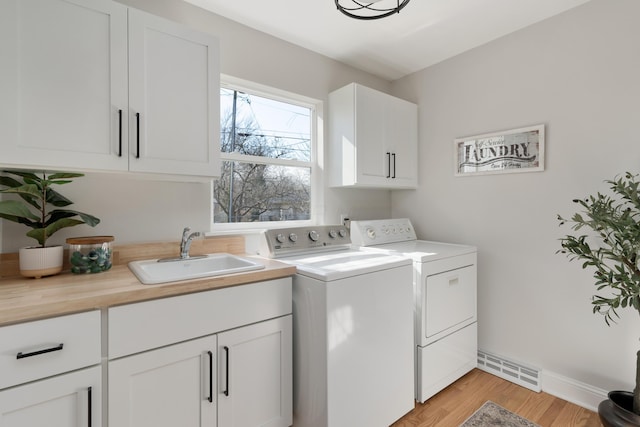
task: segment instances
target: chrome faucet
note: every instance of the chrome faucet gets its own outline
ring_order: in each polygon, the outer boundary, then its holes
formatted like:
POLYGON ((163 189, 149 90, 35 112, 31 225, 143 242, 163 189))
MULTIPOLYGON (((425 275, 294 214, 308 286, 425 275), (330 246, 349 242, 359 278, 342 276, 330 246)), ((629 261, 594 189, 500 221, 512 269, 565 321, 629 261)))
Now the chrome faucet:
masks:
POLYGON ((200 232, 195 232, 191 233, 190 227, 185 227, 183 231, 182 236, 180 247, 180 259, 186 259, 191 258, 189 254, 190 247, 193 239, 196 237, 202 236, 200 232))

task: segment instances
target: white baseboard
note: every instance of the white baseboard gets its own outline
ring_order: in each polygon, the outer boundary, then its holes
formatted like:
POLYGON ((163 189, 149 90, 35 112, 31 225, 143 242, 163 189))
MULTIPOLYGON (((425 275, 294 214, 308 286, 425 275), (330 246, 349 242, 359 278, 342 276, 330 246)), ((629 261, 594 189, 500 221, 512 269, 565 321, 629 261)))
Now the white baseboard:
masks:
POLYGON ((597 412, 597 407, 601 401, 607 399, 607 391, 598 388, 546 370, 542 370, 541 375, 542 391, 588 409, 597 412))

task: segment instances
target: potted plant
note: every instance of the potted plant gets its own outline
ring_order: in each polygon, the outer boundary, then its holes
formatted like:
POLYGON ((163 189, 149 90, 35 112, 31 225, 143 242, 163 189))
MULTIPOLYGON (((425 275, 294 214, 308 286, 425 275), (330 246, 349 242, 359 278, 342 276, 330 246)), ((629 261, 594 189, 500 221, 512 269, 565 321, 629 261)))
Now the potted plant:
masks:
POLYGON ((62 269, 63 259, 63 245, 47 246, 47 239, 60 229, 81 224, 87 224, 93 227, 101 221, 94 216, 73 210, 57 208, 67 207, 73 203, 51 187, 55 186, 70 183, 73 179, 84 175, 76 173, 54 173, 47 175, 44 171, 40 177, 33 172, 4 171, 4 175, 0 175, 0 187, 4 187, 0 193, 15 194, 23 200, 0 200, 0 217, 24 225, 32 229, 25 235, 38 241, 38 246, 20 249, 19 257, 21 274, 27 277, 40 277, 59 273, 62 269), (49 204, 55 208, 49 209, 49 204))
MULTIPOLYGON (((610 326, 619 317, 617 309, 630 308, 640 313, 640 197, 638 176, 628 173, 605 182, 610 185, 611 194, 598 194, 572 201, 581 207, 581 211, 574 214, 569 220, 557 215, 561 225, 569 224, 576 233, 568 235, 561 239, 562 250, 557 251, 565 254, 572 260, 582 260, 582 268, 594 270, 596 293, 592 298, 593 312, 603 315, 606 324, 610 326)), ((599 414, 604 426, 640 426, 640 350, 636 358, 636 384, 634 392, 613 391, 609 393, 609 399, 602 402, 599 406, 599 414)))

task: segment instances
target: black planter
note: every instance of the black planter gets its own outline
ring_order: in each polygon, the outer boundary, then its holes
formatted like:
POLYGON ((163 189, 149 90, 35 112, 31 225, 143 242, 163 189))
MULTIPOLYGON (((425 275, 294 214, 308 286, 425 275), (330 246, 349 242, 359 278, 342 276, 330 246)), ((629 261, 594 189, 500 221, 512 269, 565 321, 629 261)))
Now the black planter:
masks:
POLYGON ((633 393, 625 391, 612 391, 608 393, 609 399, 601 402, 598 407, 598 413, 601 421, 604 427, 636 427, 640 426, 640 416, 632 413, 633 403, 633 393))

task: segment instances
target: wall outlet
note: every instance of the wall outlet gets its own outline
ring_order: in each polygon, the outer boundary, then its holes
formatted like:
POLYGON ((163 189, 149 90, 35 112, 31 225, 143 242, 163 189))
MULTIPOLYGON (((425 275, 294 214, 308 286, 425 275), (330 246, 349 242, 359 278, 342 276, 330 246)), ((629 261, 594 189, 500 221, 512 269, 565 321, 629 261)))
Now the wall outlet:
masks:
POLYGON ((346 214, 341 214, 340 217, 340 223, 348 229, 350 228, 350 223, 351 221, 348 215, 346 214))

